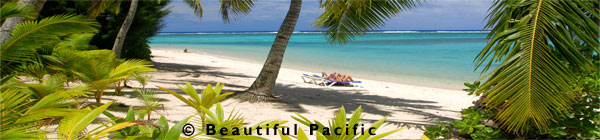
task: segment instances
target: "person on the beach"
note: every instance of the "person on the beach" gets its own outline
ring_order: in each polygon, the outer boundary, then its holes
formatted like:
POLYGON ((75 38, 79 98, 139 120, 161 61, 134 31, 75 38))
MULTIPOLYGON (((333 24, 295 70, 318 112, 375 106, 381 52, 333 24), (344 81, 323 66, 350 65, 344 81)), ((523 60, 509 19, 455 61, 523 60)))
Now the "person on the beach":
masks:
POLYGON ((188 49, 186 47, 184 50, 184 53, 187 53, 188 51, 188 49))
POLYGON ((348 81, 354 81, 350 75, 342 74, 343 73, 332 72, 332 73, 328 75, 326 72, 322 72, 322 77, 325 77, 330 80, 335 81, 341 81, 339 82, 348 81))

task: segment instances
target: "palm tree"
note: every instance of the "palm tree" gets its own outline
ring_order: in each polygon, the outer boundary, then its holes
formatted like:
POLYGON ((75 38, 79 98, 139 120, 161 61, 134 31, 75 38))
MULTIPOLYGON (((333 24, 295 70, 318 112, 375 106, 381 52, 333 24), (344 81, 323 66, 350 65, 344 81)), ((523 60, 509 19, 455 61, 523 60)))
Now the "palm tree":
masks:
POLYGON ((257 78, 247 91, 251 95, 250 98, 251 101, 263 101, 273 97, 270 92, 273 88, 275 84, 278 74, 288 42, 293 32, 298 18, 300 13, 302 2, 301 0, 291 0, 289 9, 283 22, 280 27, 268 56, 258 77, 257 78))
POLYGON ((531 1, 495 1, 490 9, 489 21, 486 27, 492 29, 488 36, 489 42, 475 59, 477 68, 483 67, 484 72, 488 71, 494 62, 501 63, 482 78, 483 82, 481 88, 475 92, 483 93, 481 105, 487 109, 498 111, 493 115, 495 120, 502 128, 514 132, 525 132, 531 124, 539 129, 547 128, 548 124, 569 110, 572 102, 576 101, 578 95, 570 92, 575 84, 577 73, 589 74, 593 71, 598 71, 598 66, 592 63, 592 55, 597 55, 599 51, 599 26, 600 1, 570 1, 535 0, 531 1))
MULTIPOLYGON (((0 27, 0 44, 4 43, 5 42, 10 38, 13 31, 17 26, 19 24, 25 21, 26 17, 20 16, 14 16, 16 17, 12 17, 5 19, 7 20, 3 22, 1 29, 0 27)), ((33 9, 32 13, 35 15, 31 17, 37 17, 37 13, 41 10, 46 0, 20 0, 17 4, 18 6, 22 8, 33 9)), ((6 11, 1 11, 4 12, 6 11)))
MULTIPOLYGON (((233 15, 235 18, 239 16, 247 14, 250 10, 253 5, 253 0, 221 0, 222 4, 220 9, 224 21, 227 22, 230 20, 229 15, 233 15)), ((122 47, 131 24, 135 16, 136 11, 139 0, 131 0, 130 6, 126 17, 118 33, 114 44, 112 49, 118 59, 121 57, 121 53, 122 47)), ((202 8, 201 4, 199 0, 185 0, 194 9, 196 14, 198 14, 201 18, 202 14, 202 8)), ((95 8, 98 9, 105 9, 103 8, 95 8)))
MULTIPOLYGON (((220 10, 224 21, 227 22, 230 20, 229 15, 233 15, 235 18, 247 14, 250 10, 253 5, 253 0, 221 0, 221 6, 220 10)), ((131 0, 131 3, 128 12, 127 16, 124 21, 118 33, 114 44, 112 49, 118 59, 121 57, 121 52, 123 44, 130 26, 134 19, 138 3, 138 0, 131 0)), ((199 0, 185 0, 194 9, 196 14, 202 17, 202 8, 201 4, 199 0)))
POLYGON ((137 9, 138 1, 139 0, 131 0, 130 6, 126 17, 124 21, 123 22, 122 26, 121 26, 114 43, 112 50, 115 54, 116 58, 120 58, 121 56, 121 52, 123 44, 125 40, 126 36, 131 24, 132 23, 137 9))
MULTIPOLYGON (((386 20, 398 13, 411 8, 418 4, 418 0, 351 0, 343 1, 331 0, 321 1, 321 8, 325 9, 324 13, 314 22, 320 29, 324 30, 326 35, 329 36, 329 42, 342 44, 352 39, 358 35, 362 35, 367 31, 376 29, 382 26, 386 20)), ((301 8, 301 0, 291 0, 290 8, 280 28, 267 58, 259 75, 250 87, 246 90, 248 97, 251 101, 264 101, 273 97, 271 92, 276 83, 276 81, 283 59, 286 47, 293 31, 301 8)))

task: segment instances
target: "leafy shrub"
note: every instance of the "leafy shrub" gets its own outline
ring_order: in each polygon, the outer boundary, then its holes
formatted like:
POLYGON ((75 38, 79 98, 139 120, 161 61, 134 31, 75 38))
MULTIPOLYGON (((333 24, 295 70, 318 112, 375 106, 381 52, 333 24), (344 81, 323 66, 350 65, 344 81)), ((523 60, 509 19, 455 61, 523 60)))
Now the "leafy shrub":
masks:
POLYGON ((13 74, 16 68, 23 64, 30 62, 36 57, 36 50, 43 47, 53 46, 62 40, 60 37, 67 36, 74 34, 91 33, 97 32, 98 23, 86 17, 77 15, 56 15, 36 21, 27 21, 20 24, 16 27, 11 35, 13 36, 7 40, 7 41, 0 45, 1 52, 0 53, 0 58, 2 67, 0 67, 1 73, 3 75, 13 74))
MULTIPOLYGON (((49 1, 45 2, 45 5, 38 15, 43 18, 61 14, 71 14, 88 15, 100 23, 99 32, 92 35, 94 37, 89 44, 93 46, 89 49, 112 49, 115 39, 126 16, 128 9, 130 6, 130 1, 122 1, 114 3, 114 0, 104 2, 106 8, 96 8, 90 6, 100 6, 100 4, 96 5, 91 5, 94 1, 85 0, 83 1, 49 1)), ((130 28, 129 29, 123 45, 121 58, 130 59, 135 59, 150 60, 151 54, 149 43, 151 37, 155 35, 163 26, 161 23, 170 10, 168 7, 170 0, 151 0, 149 1, 139 1, 136 13, 130 28)))
MULTIPOLYGON (((600 137, 600 73, 593 73, 580 79, 574 87, 573 93, 581 96, 575 103, 571 105, 571 110, 565 115, 559 118, 546 129, 540 129, 530 126, 528 132, 524 134, 518 134, 506 133, 505 130, 489 125, 494 123, 490 115, 495 110, 487 111, 483 111, 473 107, 466 108, 461 111, 462 119, 449 123, 440 122, 435 126, 426 127, 424 134, 427 138, 433 139, 441 137, 448 138, 455 138, 460 137, 468 139, 488 139, 511 138, 521 138, 562 139, 579 139, 596 138, 600 137)), ((464 83, 470 89, 464 89, 471 94, 478 88, 477 83, 471 84, 464 83)))
MULTIPOLYGON (((333 118, 329 122, 329 129, 325 129, 325 126, 320 122, 315 120, 314 122, 299 114, 296 113, 297 117, 292 116, 292 118, 296 120, 305 125, 310 127, 310 124, 316 124, 318 127, 316 139, 323 140, 332 140, 345 139, 350 140, 354 139, 359 140, 370 140, 381 139, 384 137, 400 131, 402 129, 398 129, 386 132, 376 135, 371 135, 371 133, 366 132, 362 134, 359 130, 351 129, 346 129, 347 127, 351 127, 359 124, 360 119, 362 116, 362 107, 360 106, 355 110, 350 119, 347 119, 346 114, 347 114, 343 106, 342 106, 333 118), (341 128, 341 135, 334 134, 334 128, 341 128)), ((367 129, 374 128, 374 132, 384 123, 387 118, 386 116, 380 120, 376 122, 371 126, 365 128, 367 129)), ((300 129, 296 138, 300 140, 308 139, 306 135, 300 129)), ((290 139, 290 136, 281 135, 282 139, 290 139)))
POLYGON ((136 112, 130 107, 125 118, 118 117, 106 111, 103 112, 103 114, 112 120, 112 124, 114 125, 126 122, 134 122, 140 124, 133 127, 127 127, 113 133, 110 137, 112 139, 179 139, 183 126, 189 121, 189 117, 184 119, 180 121, 170 128, 167 121, 164 116, 161 116, 155 124, 148 120, 144 120, 144 116, 147 115, 147 111, 138 111, 137 113, 138 115, 136 120, 136 112))
POLYGON ((138 89, 134 89, 134 91, 137 95, 138 99, 144 104, 144 108, 140 110, 141 112, 141 114, 147 114, 147 120, 150 120, 152 112, 155 112, 159 107, 163 107, 164 109, 164 105, 159 103, 159 99, 156 96, 155 92, 152 90, 144 89, 140 90, 138 89))
MULTIPOLYGON (((89 130, 85 130, 95 119, 115 101, 110 102, 94 109, 88 107, 81 109, 76 109, 80 102, 79 97, 86 97, 88 94, 84 85, 69 89, 62 87, 65 83, 57 79, 53 85, 46 86, 42 84, 27 84, 13 79, 13 75, 2 78, 0 88, 2 91, 0 94, 1 113, 0 122, 2 124, 0 136, 0 139, 46 139, 47 133, 42 131, 41 127, 55 122, 59 123, 58 128, 57 137, 61 139, 99 139, 107 136, 107 133, 138 124, 134 122, 124 122, 113 125, 103 125, 89 130), (44 95, 42 96, 31 96, 33 95, 44 95)), ((55 74, 49 78, 56 77, 55 74)), ((46 82, 53 81, 46 79, 46 82)))
POLYGON ((489 117, 488 112, 480 111, 474 107, 469 107, 461 111, 462 117, 464 119, 455 121, 449 124, 442 122, 438 122, 437 126, 432 126, 426 127, 424 135, 431 139, 439 138, 440 137, 449 138, 460 137, 468 139, 495 139, 506 138, 504 132, 497 128, 495 128, 485 125, 487 122, 489 117))
MULTIPOLYGON (((217 135, 206 135, 203 130, 206 124, 215 124, 215 130, 219 130, 222 128, 227 128, 230 130, 235 127, 240 128, 246 128, 245 118, 239 112, 234 114, 233 110, 226 119, 224 113, 224 112, 219 102, 221 100, 234 93, 233 92, 221 93, 222 89, 225 85, 218 83, 213 88, 209 83, 205 89, 201 91, 201 95, 199 95, 195 88, 187 81, 185 87, 177 86, 192 98, 186 98, 171 90, 158 86, 157 87, 173 95, 191 107, 193 107, 197 112, 194 120, 203 126, 200 129, 201 132, 191 137, 206 137, 220 139, 265 139, 257 136, 245 135, 243 133, 238 136, 215 134, 217 135), (214 112, 209 109, 216 105, 216 108, 214 112)), ((263 121, 251 127, 252 131, 256 131, 257 127, 266 128, 270 128, 275 125, 266 125, 269 124, 281 124, 287 122, 283 120, 266 120, 268 121, 263 121)))
POLYGON ((569 139, 573 139, 600 138, 600 73, 594 73, 589 76, 580 79, 578 86, 575 87, 575 93, 582 96, 571 106, 572 110, 563 117, 558 119, 557 122, 551 125, 548 130, 537 130, 535 134, 542 135, 546 135, 550 138, 569 139))
MULTIPOLYGON (((245 118, 239 112, 233 111, 226 117, 219 101, 234 93, 231 92, 225 93, 221 93, 222 89, 224 85, 218 83, 214 88, 208 83, 207 87, 202 91, 200 96, 191 83, 187 82, 185 87, 177 86, 192 98, 186 98, 171 90, 158 86, 157 87, 173 95, 191 107, 195 108, 197 112, 195 121, 203 125, 210 124, 215 124, 215 130, 219 130, 222 128, 228 128, 228 130, 233 130, 230 128, 249 128, 256 132, 257 127, 265 128, 272 128, 278 124, 282 124, 288 122, 285 120, 268 120, 260 122, 250 127, 246 127, 245 118), (214 111, 209 110, 214 106, 216 106, 214 111)), ((360 118, 362 114, 362 107, 359 107, 355 110, 350 119, 346 119, 346 112, 343 105, 330 122, 329 128, 342 128, 342 135, 336 135, 332 131, 334 130, 324 130, 324 126, 321 122, 308 120, 307 118, 301 115, 297 114, 297 117, 291 116, 296 120, 308 126, 311 124, 317 124, 320 128, 317 133, 317 139, 356 139, 360 140, 373 139, 381 139, 402 129, 397 129, 374 136, 369 133, 354 135, 354 132, 347 132, 351 135, 346 135, 346 123, 349 126, 354 126, 354 124, 359 124, 360 118), (324 135, 324 133, 334 134, 335 135, 324 135)), ((257 136, 246 135, 242 133, 239 135, 222 135, 218 133, 215 135, 205 135, 204 126, 200 128, 200 133, 193 136, 194 137, 198 136, 219 139, 265 139, 257 136)), ((373 127, 375 131, 384 123, 387 117, 384 118, 376 122, 369 128, 373 127)), ((308 139, 305 133, 299 128, 297 139, 308 139)), ((291 139, 292 136, 284 135, 280 135, 282 139, 291 139)), ((280 129, 278 133, 282 134, 280 129)))

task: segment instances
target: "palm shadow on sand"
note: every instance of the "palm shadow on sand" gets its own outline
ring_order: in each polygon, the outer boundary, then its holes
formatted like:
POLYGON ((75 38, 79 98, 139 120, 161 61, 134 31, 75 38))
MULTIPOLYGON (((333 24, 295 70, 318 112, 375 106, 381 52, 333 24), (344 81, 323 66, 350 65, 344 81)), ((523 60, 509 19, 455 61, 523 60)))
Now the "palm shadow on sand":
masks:
MULTIPOLYGON (((440 106, 436 105, 437 102, 425 100, 418 100, 399 98, 388 97, 370 94, 367 91, 360 88, 353 88, 335 87, 331 88, 318 86, 303 87, 299 87, 292 84, 277 84, 273 91, 274 95, 278 97, 279 101, 276 101, 277 108, 291 112, 305 113, 309 111, 299 105, 306 105, 323 107, 336 110, 343 105, 347 111, 352 111, 359 106, 363 106, 363 112, 376 115, 387 116, 395 112, 407 113, 411 115, 423 116, 425 121, 416 122, 414 121, 400 121, 389 118, 387 122, 402 127, 417 127, 433 125, 438 121, 447 121, 456 119, 429 112, 436 111, 459 112, 444 109, 440 106), (428 112, 423 110, 431 110, 428 112)), ((182 64, 153 62, 155 68, 164 72, 172 72, 187 73, 186 76, 203 75, 209 75, 218 77, 239 78, 254 78, 255 76, 246 75, 237 73, 228 73, 220 72, 218 67, 214 67, 182 64)), ((213 84, 218 81, 205 81, 201 78, 197 78, 191 80, 153 79, 154 82, 165 84, 171 84, 182 85, 189 81, 193 85, 200 85, 213 84)), ((225 83, 227 87, 232 87, 238 89, 245 89, 250 85, 240 85, 225 83)), ((225 90, 222 92, 243 92, 240 90, 225 90)), ((185 94, 176 88, 171 89, 181 94, 185 94)), ((157 89, 162 94, 168 94, 157 89)), ((376 120, 365 120, 368 121, 378 121, 376 120)))

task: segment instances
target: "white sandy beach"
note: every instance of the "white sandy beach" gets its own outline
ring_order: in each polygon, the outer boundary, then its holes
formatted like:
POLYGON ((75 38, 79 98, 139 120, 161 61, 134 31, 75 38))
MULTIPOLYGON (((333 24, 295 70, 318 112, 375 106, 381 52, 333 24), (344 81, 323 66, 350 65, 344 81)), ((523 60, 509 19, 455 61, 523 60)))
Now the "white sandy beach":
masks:
MULTIPOLYGON (((282 102, 250 103, 234 98, 230 98, 221 102, 227 114, 236 108, 247 118, 248 123, 253 124, 264 120, 277 119, 290 120, 286 125, 291 126, 298 123, 305 131, 309 129, 291 118, 296 112, 314 120, 326 123, 343 104, 347 111, 352 111, 361 105, 364 109, 363 122, 367 122, 365 127, 383 117, 388 116, 386 123, 377 132, 383 132, 399 128, 405 129, 385 138, 390 139, 419 139, 422 135, 424 126, 434 124, 439 121, 446 121, 460 118, 460 110, 471 105, 472 101, 477 99, 473 96, 468 96, 464 91, 423 87, 376 81, 355 77, 356 80, 363 81, 363 87, 327 87, 303 83, 300 75, 304 73, 313 74, 321 71, 308 72, 285 68, 282 68, 277 79, 277 85, 273 92, 282 102)), ((172 123, 194 114, 194 110, 173 96, 156 88, 157 85, 171 89, 178 89, 176 85, 184 85, 186 81, 191 83, 197 89, 203 88, 209 83, 213 84, 218 82, 225 83, 224 91, 243 91, 251 84, 260 71, 262 64, 239 61, 198 53, 184 53, 179 50, 170 50, 152 49, 153 64, 158 71, 149 73, 153 76, 147 87, 160 92, 159 98, 164 99, 164 110, 160 109, 159 113, 169 119, 172 123)), ((130 98, 119 96, 106 96, 105 103, 112 99, 117 99, 120 104, 138 107, 142 105, 136 98, 130 98)), ((112 110, 123 117, 126 110, 112 110)), ((267 136, 267 138, 277 138, 280 136, 267 136)), ((161 116, 153 114, 153 119, 161 116)), ((135 83, 131 83, 135 87, 140 87, 135 83)))

